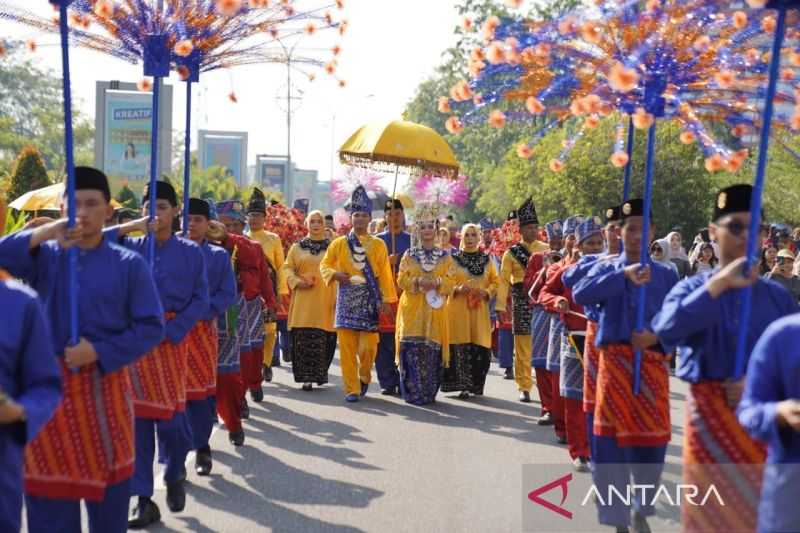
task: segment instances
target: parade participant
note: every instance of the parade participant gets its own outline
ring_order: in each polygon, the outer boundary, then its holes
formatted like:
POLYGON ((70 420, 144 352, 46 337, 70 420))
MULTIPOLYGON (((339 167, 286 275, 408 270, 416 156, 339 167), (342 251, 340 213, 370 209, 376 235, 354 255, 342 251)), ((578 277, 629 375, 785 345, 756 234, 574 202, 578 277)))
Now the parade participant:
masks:
POLYGON ((209 475, 212 468, 212 459, 209 441, 216 414, 215 401, 220 342, 218 332, 218 321, 237 300, 236 282, 229 254, 222 248, 208 242, 209 222, 213 217, 210 204, 204 200, 190 197, 188 232, 189 238, 201 247, 205 260, 209 294, 209 313, 193 327, 188 336, 187 412, 189 416, 193 439, 193 448, 196 452, 195 469, 198 475, 209 475))
MULTIPOLYGON (((624 492, 633 475, 634 483, 658 485, 671 432, 669 412, 668 356, 652 330, 651 321, 660 308, 667 293, 678 281, 673 270, 658 264, 642 265, 638 263, 642 245, 647 247, 648 237, 642 235, 644 203, 641 199, 626 201, 621 207, 624 254, 609 261, 598 261, 573 290, 574 301, 583 306, 596 305, 600 307, 599 323, 596 344, 600 350, 594 426, 594 476, 598 491, 607 495, 610 486, 624 492), (634 331, 639 287, 646 288, 645 327, 641 332, 634 331), (641 369, 641 393, 633 395, 633 366, 635 350, 642 350, 641 369)), ((625 530, 632 520, 637 531, 648 528, 646 517, 655 513, 651 504, 638 494, 633 502, 634 512, 631 518, 631 506, 622 501, 597 502, 599 522, 625 530)))
POLYGON ((450 351, 446 302, 453 289, 453 260, 444 249, 436 247, 437 221, 434 210, 425 206, 417 206, 415 214, 415 230, 419 246, 409 249, 402 259, 398 276, 398 285, 402 292, 398 308, 397 325, 397 354, 401 377, 401 390, 404 400, 409 404, 420 405, 434 402, 440 386, 442 368, 449 367, 450 351))
MULTIPOLYGON (((394 395, 399 394, 400 378, 395 359, 396 350, 395 343, 395 324, 397 312, 397 304, 391 304, 391 313, 380 315, 378 353, 375 365, 380 386, 384 395, 394 395)), ((385 242, 389 254, 389 259, 395 279, 399 268, 400 260, 404 254, 411 246, 411 236, 406 230, 406 223, 403 203, 399 200, 395 199, 393 203, 391 199, 386 202, 384 209, 385 218, 388 222, 387 230, 380 233, 376 236, 385 242)))
MULTIPOLYGON (((260 189, 255 187, 247 206, 247 217, 249 228, 245 236, 259 243, 262 249, 270 271, 270 276, 278 307, 275 313, 268 312, 264 314, 265 332, 263 344, 263 379, 269 383, 272 379, 272 366, 280 366, 280 356, 274 358, 275 348, 278 338, 278 329, 282 327, 283 335, 287 334, 286 323, 286 316, 289 303, 289 291, 284 274, 281 270, 284 263, 284 251, 280 238, 277 234, 264 230, 267 215, 266 206, 266 198, 260 189), (282 316, 283 324, 279 325, 282 316)), ((263 392, 259 383, 259 387, 250 387, 251 396, 254 401, 259 402, 263 401, 263 392)))
MULTIPOLYGON (((188 354, 188 332, 209 312, 209 298, 205 262, 201 248, 194 243, 173 234, 173 226, 179 212, 175 190, 169 183, 157 181, 156 188, 155 220, 151 226, 148 217, 106 230, 106 237, 142 254, 148 253, 148 239, 156 238, 155 254, 152 265, 152 273, 166 317, 165 339, 155 348, 129 368, 134 394, 136 460, 130 493, 138 499, 131 509, 128 524, 129 528, 143 528, 160 520, 160 511, 152 498, 154 485, 153 474, 156 434, 161 452, 159 460, 166 463, 164 478, 167 488, 167 505, 172 512, 182 511, 185 505, 185 459, 191 447, 191 429, 186 410, 186 393, 188 354), (129 232, 146 231, 149 226, 155 233, 144 237, 125 237, 129 232)), ((144 192, 143 214, 150 212, 149 183, 144 192)))
MULTIPOLYGON (((496 290, 489 302, 490 319, 492 331, 491 342, 491 355, 498 360, 498 366, 504 369, 513 368, 513 341, 507 361, 500 361, 499 352, 499 330, 497 327, 497 314, 495 309, 496 303, 496 290)), ((498 257, 491 252, 493 240, 493 231, 495 227, 493 222, 489 217, 484 217, 479 221, 479 225, 481 232, 481 238, 479 246, 479 250, 489 256, 490 260, 495 267, 495 271, 499 274, 500 266, 500 261, 498 257)))
MULTIPOLYGON (((93 168, 75 167, 76 227, 69 229, 63 220, 8 236, 0 243, 0 263, 37 290, 46 308, 55 349, 64 383, 64 397, 53 417, 27 447, 25 453, 25 487, 28 530, 32 532, 52 531, 55 523, 67 531, 81 531, 80 500, 86 501, 90 530, 96 532, 121 532, 127 529, 127 509, 134 469, 134 414, 127 368, 158 344, 164 336, 163 311, 151 273, 141 256, 114 243, 103 234, 104 223, 112 209, 108 181, 104 174, 93 168), (70 305, 68 289, 67 248, 77 246, 78 313, 79 343, 68 347, 70 333, 70 305)), ((36 410, 26 413, 33 424, 37 422, 36 410)), ((47 401, 38 408, 47 409, 47 401)), ((9 392, 3 382, 0 387, 9 392)))
POLYGON ((336 335, 333 328, 335 309, 335 286, 324 284, 320 274, 320 263, 330 243, 325 236, 324 219, 321 211, 312 211, 306 218, 306 225, 309 233, 307 237, 292 245, 283 268, 283 275, 293 293, 290 306, 288 327, 291 332, 292 372, 296 383, 303 383, 303 390, 308 391, 312 390, 313 384, 322 385, 328 382, 328 371, 335 353, 336 343, 336 335))
MULTIPOLYGON (((23 284, 11 279, 7 273, 0 270, 0 300, 4 304, 0 310, 4 342, 0 349, 0 359, 3 369, 0 374, 0 480, 0 531, 16 532, 20 530, 23 488, 23 447, 32 441, 54 413, 62 397, 61 370, 54 353, 50 332, 35 292, 23 284)), ((124 515, 124 507, 118 511, 124 515)))
MULTIPOLYGON (((229 253, 233 259, 239 297, 236 321, 236 334, 239 345, 239 362, 242 385, 238 405, 241 412, 240 418, 245 419, 249 418, 249 409, 246 397, 246 391, 250 391, 251 397, 255 400, 263 399, 262 382, 263 347, 265 335, 264 322, 264 314, 276 314, 277 302, 268 263, 259 243, 243 235, 245 223, 244 206, 239 200, 223 201, 217 205, 219 222, 213 221, 211 225, 216 233, 215 238, 229 253)), ((230 412, 235 407, 226 401, 221 404, 218 396, 218 411, 226 414, 220 416, 236 419, 230 412)), ((234 432, 229 427, 231 442, 239 447, 243 442, 244 435, 241 429, 234 432)), ((225 358, 233 364, 232 356, 225 358)), ((230 329, 231 318, 226 320, 230 329)))
POLYGON ((463 399, 469 398, 469 394, 482 395, 491 360, 491 338, 490 301, 496 291, 498 280, 496 268, 489 255, 479 250, 480 228, 475 224, 465 224, 461 231, 461 249, 452 255, 453 263, 452 281, 454 289, 447 302, 447 312, 450 348, 450 364, 444 371, 441 392, 460 392, 459 397, 463 399))
POLYGON ((800 508, 797 504, 797 488, 800 484, 800 382, 797 378, 800 373, 800 352, 797 341, 800 330, 800 314, 793 314, 771 324, 754 347, 748 367, 743 396, 738 408, 738 420, 753 437, 768 444, 758 515, 757 531, 762 532, 777 532, 800 531, 800 508))
POLYGON ((752 285, 753 306, 759 312, 751 313, 745 353, 750 353, 761 335, 771 323, 797 310, 794 300, 780 285, 757 277, 758 271, 755 267, 749 279, 741 273, 745 261, 752 189, 751 185, 734 185, 718 192, 709 234, 720 246, 720 268, 683 280, 674 287, 665 300, 662 310, 653 321, 654 330, 664 345, 679 347, 679 363, 676 376, 689 383, 683 451, 684 482, 704 488, 713 483, 726 503, 724 508, 713 505, 682 507, 682 522, 686 530, 737 528, 751 531, 756 529, 756 504, 749 496, 758 493, 761 479, 761 465, 765 459, 765 446, 751 438, 737 420, 735 412, 742 388, 734 373, 740 303, 739 288, 752 285), (713 467, 720 464, 741 466, 713 467))
POLYGON ((563 401, 564 427, 570 455, 576 470, 580 472, 587 471, 590 454, 585 416, 583 412, 583 358, 587 322, 583 307, 574 302, 571 289, 565 286, 562 279, 563 275, 577 263, 580 257, 600 253, 604 245, 601 221, 590 218, 579 224, 575 232, 576 241, 573 253, 549 276, 539 295, 539 302, 548 311, 556 311, 565 327, 561 345, 559 393, 563 401))
POLYGON ((524 289, 523 281, 529 258, 534 253, 547 250, 548 246, 543 242, 536 240, 538 233, 538 220, 532 199, 528 198, 516 212, 519 222, 519 229, 522 240, 504 253, 502 260, 496 310, 502 312, 507 311, 507 296, 511 293, 513 306, 512 319, 514 339, 514 375, 520 394, 520 402, 530 402, 530 394, 533 384, 531 364, 530 308, 528 304, 528 297, 524 289))
POLYGON ((552 316, 538 303, 539 291, 543 285, 542 280, 546 280, 546 270, 552 264, 560 260, 563 241, 563 226, 561 220, 554 220, 545 225, 545 229, 548 241, 549 251, 533 253, 527 265, 524 283, 529 299, 531 310, 531 359, 536 378, 536 384, 541 406, 541 412, 537 425, 552 425, 554 421, 552 414, 552 376, 546 367, 548 343, 548 338, 552 316), (537 290, 532 290, 535 285, 537 290))
POLYGON ((378 316, 380 311, 387 313, 391 312, 389 305, 397 300, 387 249, 382 240, 368 235, 367 226, 371 218, 372 202, 362 185, 353 190, 349 207, 352 229, 347 236, 337 238, 330 244, 320 265, 320 272, 325 283, 329 286, 334 282, 338 282, 335 323, 340 353, 340 362, 345 387, 346 401, 355 402, 366 395, 371 379, 371 372, 377 352, 378 334, 378 316))

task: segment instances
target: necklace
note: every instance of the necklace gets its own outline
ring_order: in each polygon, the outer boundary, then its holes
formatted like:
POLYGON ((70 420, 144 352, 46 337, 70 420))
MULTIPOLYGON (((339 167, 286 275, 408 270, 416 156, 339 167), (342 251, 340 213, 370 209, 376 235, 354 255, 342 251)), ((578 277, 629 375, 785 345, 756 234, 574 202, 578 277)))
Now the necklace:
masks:
POLYGON ((438 248, 434 248, 429 250, 421 247, 413 249, 409 253, 410 256, 417 260, 424 272, 432 272, 435 268, 441 258, 448 254, 445 251, 438 248))

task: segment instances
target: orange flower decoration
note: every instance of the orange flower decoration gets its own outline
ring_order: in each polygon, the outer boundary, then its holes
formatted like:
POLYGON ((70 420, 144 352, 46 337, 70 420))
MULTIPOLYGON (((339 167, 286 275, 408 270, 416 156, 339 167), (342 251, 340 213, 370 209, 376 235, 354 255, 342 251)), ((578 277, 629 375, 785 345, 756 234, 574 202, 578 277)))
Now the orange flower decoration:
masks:
POLYGON ((490 16, 486 21, 483 28, 483 36, 486 41, 490 41, 494 38, 496 29, 497 29, 501 22, 498 16, 490 16))
POLYGON ((622 63, 618 62, 611 67, 608 77, 609 84, 614 91, 623 93, 627 93, 635 89, 639 81, 639 75, 635 69, 625 67, 622 63))
POLYGON ((235 104, 238 103, 238 99, 235 93, 236 92, 230 92, 228 95, 228 99, 233 103, 235 104))
POLYGON ((472 99, 474 105, 479 105, 483 103, 483 98, 481 94, 475 94, 472 99))
POLYGON ((344 0, 336 0, 336 5, 338 9, 343 9, 344 7, 344 0))
POLYGON ((738 124, 731 129, 731 134, 735 137, 739 138, 743 136, 747 133, 748 129, 746 125, 744 124, 738 124))
POLYGON ((345 88, 346 86, 346 81, 344 80, 339 80, 338 82, 338 86, 341 88, 345 88))
POLYGON ((627 153, 619 151, 612 154, 610 160, 612 165, 617 168, 621 168, 627 165, 629 158, 627 153))
POLYGON ((483 61, 471 61, 468 66, 468 70, 471 76, 476 77, 482 72, 486 65, 483 61))
POLYGON ((583 99, 585 107, 588 113, 599 113, 601 109, 602 105, 602 101, 599 96, 594 94, 590 94, 583 99))
POLYGON ((325 70, 329 75, 333 75, 334 74, 336 70, 336 65, 334 61, 327 63, 325 66, 325 70))
POLYGON ((472 60, 477 61, 483 61, 486 57, 481 47, 477 47, 472 50, 470 55, 472 60))
POLYGON ((790 124, 791 129, 795 131, 800 131, 800 112, 795 112, 795 114, 791 117, 790 124))
POLYGON ((339 45, 335 45, 332 49, 332 52, 334 56, 337 56, 341 54, 341 48, 339 45))
POLYGON ((706 35, 702 35, 694 41, 693 46, 698 52, 703 52, 707 50, 711 43, 711 39, 706 35))
POLYGON ((518 145, 516 151, 518 157, 525 159, 529 159, 532 155, 533 151, 528 145, 523 143, 518 145))
POLYGON ((633 120, 633 124, 635 128, 640 129, 647 129, 651 127, 655 121, 655 117, 640 107, 636 111, 632 116, 633 120))
POLYGON ((550 170, 557 173, 561 172, 564 168, 564 163, 557 159, 554 159, 549 162, 549 166, 550 170))
POLYGON ((795 76, 794 70, 791 68, 786 68, 781 71, 781 80, 789 82, 794 80, 795 76))
POLYGON ((176 70, 177 73, 181 81, 186 81, 190 76, 190 69, 184 65, 179 65, 176 70))
POLYGON ((748 22, 748 17, 746 13, 742 11, 735 11, 732 18, 734 28, 739 30, 743 29, 747 26, 748 22))
POLYGON ((685 131, 681 133, 679 138, 681 143, 687 145, 691 144, 696 141, 696 137, 694 133, 690 131, 685 131))
POLYGON ((0 41, 0 58, 4 57, 6 55, 7 51, 7 50, 6 46, 4 42, 0 41))
POLYGON ((222 15, 230 17, 236 14, 241 9, 242 5, 241 0, 216 0, 216 8, 222 15))
POLYGON ((503 48, 503 43, 497 41, 493 41, 487 49, 486 54, 487 59, 491 64, 496 65, 503 63, 505 60, 505 52, 503 48))
POLYGON ((194 48, 193 43, 191 39, 185 39, 177 42, 174 47, 175 54, 181 57, 188 57, 192 52, 194 48))
POLYGON ((112 17, 114 13, 114 7, 112 3, 107 0, 98 0, 94 5, 94 10, 95 15, 102 19, 107 19, 112 17))
POLYGON ((760 8, 764 8, 766 6, 767 0, 746 0, 747 3, 749 7, 756 9, 760 8))
POLYGON ((723 158, 720 154, 715 154, 705 159, 705 167, 707 171, 713 173, 721 171, 725 166, 725 162, 723 158))
POLYGON ((593 22, 586 22, 581 28, 581 34, 584 40, 591 43, 596 44, 602 41, 602 35, 597 25, 593 22))
POLYGON ((488 121, 489 125, 495 128, 499 129, 504 127, 506 122, 506 116, 502 111, 498 110, 494 110, 489 114, 488 121))
POLYGON ((473 29, 474 25, 472 19, 468 17, 464 17, 462 21, 462 27, 465 31, 469 31, 473 29))
POLYGON ((540 100, 535 97, 531 96, 526 99, 526 107, 528 111, 532 114, 538 114, 542 113, 545 109, 545 107, 540 100))
POLYGON ((448 96, 441 96, 438 101, 438 111, 441 113, 450 113, 451 109, 448 96))
POLYGON ((306 35, 311 35, 315 34, 317 29, 315 24, 314 24, 310 22, 306 25, 305 30, 306 35))
POLYGON ((523 1, 524 0, 505 0, 505 5, 510 8, 518 8, 522 5, 523 1))
POLYGON ((454 116, 450 116, 445 123, 445 127, 448 132, 452 134, 457 134, 463 131, 463 125, 459 118, 454 116))
POLYGON ((558 28, 559 34, 566 35, 574 33, 577 31, 577 24, 574 17, 567 17, 559 23, 558 28))
POLYGON ((137 89, 141 92, 150 92, 152 89, 152 81, 146 78, 143 78, 137 82, 137 89))
POLYGON ((727 70, 723 70, 715 73, 715 79, 717 83, 721 88, 726 89, 730 88, 732 86, 736 79, 734 72, 727 70))
POLYGON ((653 13, 662 6, 660 0, 648 0, 648 1, 646 5, 646 11, 649 13, 653 13))

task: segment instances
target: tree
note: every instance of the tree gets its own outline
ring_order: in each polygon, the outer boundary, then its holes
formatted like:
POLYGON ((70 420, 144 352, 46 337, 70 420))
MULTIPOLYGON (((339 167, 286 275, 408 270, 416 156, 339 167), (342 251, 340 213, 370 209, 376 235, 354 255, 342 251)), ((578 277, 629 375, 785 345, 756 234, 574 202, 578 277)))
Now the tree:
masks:
POLYGON ((130 188, 127 182, 125 182, 116 197, 116 201, 120 203, 123 207, 136 210, 140 209, 139 201, 136 195, 130 188))
POLYGON ((38 189, 47 186, 51 184, 41 156, 36 147, 32 146, 23 147, 14 163, 11 174, 10 186, 7 197, 9 202, 30 191, 38 189))

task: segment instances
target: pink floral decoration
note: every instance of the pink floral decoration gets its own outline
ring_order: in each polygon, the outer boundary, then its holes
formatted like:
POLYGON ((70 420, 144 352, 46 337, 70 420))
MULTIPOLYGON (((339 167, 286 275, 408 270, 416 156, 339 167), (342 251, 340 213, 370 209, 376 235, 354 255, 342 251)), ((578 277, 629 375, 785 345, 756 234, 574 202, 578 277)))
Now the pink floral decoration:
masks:
POLYGON ((459 176, 457 180, 448 179, 436 176, 426 175, 421 177, 415 182, 413 195, 418 203, 424 203, 446 205, 460 208, 465 206, 469 199, 470 191, 466 183, 467 177, 463 175, 459 176))

